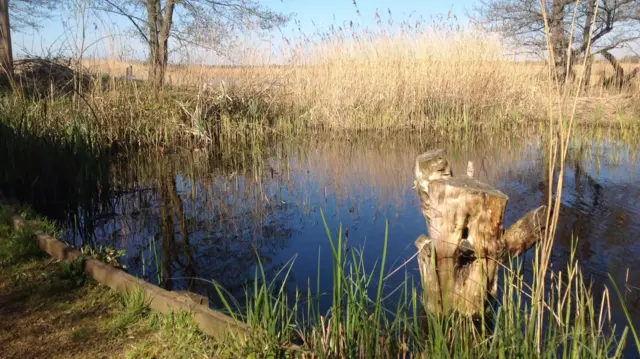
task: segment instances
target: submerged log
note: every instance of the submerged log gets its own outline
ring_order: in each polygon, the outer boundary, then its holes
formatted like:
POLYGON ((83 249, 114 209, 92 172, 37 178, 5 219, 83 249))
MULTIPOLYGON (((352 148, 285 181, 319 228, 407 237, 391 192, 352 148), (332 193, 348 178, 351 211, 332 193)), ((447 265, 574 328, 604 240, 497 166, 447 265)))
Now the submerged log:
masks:
POLYGON ((466 176, 454 177, 448 162, 444 156, 444 150, 438 149, 421 154, 416 158, 415 171, 416 180, 415 187, 422 204, 421 209, 427 222, 429 237, 422 235, 414 242, 419 251, 418 260, 424 291, 425 309, 437 313, 457 312, 467 315, 477 315, 483 310, 489 296, 495 296, 497 288, 497 270, 505 256, 522 254, 543 236, 546 207, 542 206, 528 213, 507 230, 503 229, 504 214, 508 199, 505 194, 489 185, 473 178, 473 164, 469 164, 466 176))

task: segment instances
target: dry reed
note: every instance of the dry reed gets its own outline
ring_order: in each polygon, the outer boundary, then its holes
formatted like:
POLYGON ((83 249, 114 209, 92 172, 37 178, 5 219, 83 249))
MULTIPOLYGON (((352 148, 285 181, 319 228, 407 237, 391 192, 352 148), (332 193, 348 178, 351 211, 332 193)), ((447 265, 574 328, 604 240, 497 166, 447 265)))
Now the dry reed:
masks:
MULTIPOLYGON (((312 127, 336 130, 391 130, 411 128, 437 128, 446 133, 455 128, 502 128, 544 118, 544 104, 557 99, 546 90, 545 64, 541 62, 517 62, 505 55, 508 51, 500 40, 479 32, 442 27, 422 28, 409 30, 403 27, 398 31, 349 29, 323 33, 291 44, 279 57, 288 59, 283 66, 272 66, 261 60, 267 57, 256 52, 238 61, 239 66, 173 65, 168 68, 167 81, 173 85, 207 88, 227 94, 231 92, 248 102, 258 95, 264 106, 274 110, 278 118, 312 127)), ((579 95, 581 104, 580 120, 591 121, 595 111, 600 115, 596 120, 615 121, 621 113, 627 118, 635 117, 636 83, 622 90, 604 88, 601 79, 609 76, 607 63, 595 62, 590 87, 579 95)), ((127 62, 112 60, 85 60, 84 64, 95 71, 123 75, 127 66, 132 66, 135 77, 146 78, 147 68, 143 62, 127 62)), ((581 65, 576 65, 576 72, 581 72, 581 65)), ((632 68, 633 64, 624 64, 624 68, 632 68)))

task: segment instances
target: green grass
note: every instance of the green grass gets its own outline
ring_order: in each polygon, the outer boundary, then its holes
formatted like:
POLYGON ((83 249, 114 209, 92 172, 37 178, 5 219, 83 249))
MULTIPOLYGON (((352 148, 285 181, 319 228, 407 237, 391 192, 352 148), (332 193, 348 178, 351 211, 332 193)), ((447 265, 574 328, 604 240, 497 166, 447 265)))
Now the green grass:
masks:
POLYGON ((144 290, 140 289, 136 289, 129 292, 126 292, 121 295, 121 309, 111 321, 107 323, 106 328, 111 331, 123 331, 135 324, 146 318, 150 314, 149 301, 145 295, 144 290))
MULTIPOLYGON (((481 358, 621 358, 627 345, 638 345, 636 328, 619 323, 617 328, 607 317, 608 301, 596 302, 592 290, 581 274, 577 259, 573 256, 565 269, 549 273, 547 291, 540 303, 530 300, 535 296, 531 285, 523 280, 523 263, 512 261, 502 272, 501 293, 496 304, 475 320, 457 315, 437 316, 423 311, 419 288, 407 278, 398 286, 391 289, 384 279, 389 271, 386 265, 387 248, 391 241, 385 230, 382 255, 372 269, 364 266, 364 248, 347 248, 341 227, 333 234, 322 215, 328 242, 331 248, 331 259, 317 258, 332 261, 331 273, 318 273, 316 279, 319 284, 321 276, 331 275, 333 287, 329 293, 322 293, 311 285, 291 293, 285 286, 295 258, 282 268, 274 280, 269 280, 261 264, 257 266, 253 283, 246 288, 245 303, 236 302, 215 282, 215 287, 225 306, 225 311, 235 319, 247 323, 250 329, 245 340, 235 340, 231 335, 213 339, 201 333, 189 313, 173 313, 161 315, 150 310, 148 300, 142 291, 133 291, 111 298, 120 299, 117 312, 100 328, 111 335, 121 336, 148 328, 153 334, 132 346, 125 353, 127 357, 246 357, 383 358, 410 357, 481 358), (544 326, 542 347, 538 347, 535 336, 536 325, 544 326), (322 296, 329 296, 332 305, 322 313, 319 304, 322 296), (543 323, 536 322, 542 312, 543 323)), ((5 224, 0 237, 1 266, 27 261, 37 255, 32 233, 24 231, 13 231, 5 224)), ((77 282, 80 263, 62 263, 59 274, 48 277, 59 280, 62 284, 47 287, 49 292, 59 287, 68 290, 83 286, 86 282, 77 282)), ((18 284, 27 273, 14 273, 12 281, 18 284)), ((88 340, 79 333, 70 333, 72 341, 88 340)))
POLYGON ((0 264, 5 265, 13 264, 25 259, 41 256, 42 252, 38 246, 36 239, 33 233, 28 230, 24 230, 22 231, 11 231, 8 236, 3 239, 0 239, 0 264))
POLYGON ((211 338, 203 334, 198 328, 190 314, 185 312, 170 312, 166 314, 162 314, 152 311, 146 323, 154 330, 153 335, 137 344, 132 346, 130 350, 125 353, 124 357, 129 358, 202 358, 208 357, 213 358, 232 358, 227 355, 222 340, 216 342, 211 338))
MULTIPOLYGON (((347 250, 340 229, 336 236, 327 229, 327 235, 332 251, 332 272, 317 275, 332 275, 333 284, 331 308, 323 313, 319 312, 320 293, 307 288, 306 293, 296 290, 293 301, 282 285, 267 281, 259 264, 253 286, 247 289, 246 302, 242 305, 232 300, 219 285, 215 285, 228 313, 238 320, 247 322, 251 329, 246 342, 236 341, 225 347, 230 357, 283 357, 294 353, 302 357, 333 358, 385 358, 408 357, 466 358, 621 358, 626 345, 629 327, 618 328, 608 320, 606 314, 607 302, 596 303, 592 292, 582 275, 574 257, 564 270, 549 275, 549 289, 541 303, 532 302, 533 290, 523 279, 522 264, 514 260, 502 273, 502 293, 497 299, 499 303, 476 319, 458 315, 440 316, 422 311, 419 290, 408 280, 396 288, 388 288, 383 278, 385 274, 385 250, 376 268, 366 269, 363 264, 364 254, 358 250, 347 250), (544 325, 543 345, 538 349, 535 334, 536 325, 544 325), (383 289, 397 293, 393 301, 383 296, 383 289), (543 323, 536 322, 541 310, 543 323)), ((280 271, 285 283, 292 262, 280 271)), ((386 233, 383 241, 385 249, 390 241, 386 233)))

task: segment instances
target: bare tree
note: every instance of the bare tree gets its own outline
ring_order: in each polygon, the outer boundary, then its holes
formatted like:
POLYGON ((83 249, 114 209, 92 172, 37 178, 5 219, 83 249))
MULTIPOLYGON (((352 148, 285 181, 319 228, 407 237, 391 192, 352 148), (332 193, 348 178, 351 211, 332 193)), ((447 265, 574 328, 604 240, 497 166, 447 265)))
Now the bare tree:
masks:
MULTIPOLYGON (((588 83, 593 55, 601 54, 606 58, 614 58, 609 51, 619 48, 629 47, 640 40, 640 0, 543 0, 547 16, 550 39, 556 75, 561 82, 572 73, 572 66, 575 59, 587 57, 587 77, 584 82, 588 83)), ((486 30, 499 32, 514 45, 531 53, 544 57, 546 47, 545 38, 545 29, 540 0, 481 0, 475 9, 473 19, 486 30)))
POLYGON ((13 1, 5 0, 0 0, 0 63, 2 75, 11 78, 13 73, 13 57, 11 37, 11 31, 20 31, 26 28, 39 28, 43 19, 50 17, 57 2, 48 0, 17 0, 13 1))
POLYGON ((135 33, 149 46, 149 68, 148 79, 155 85, 159 86, 163 85, 169 54, 169 40, 173 38, 178 44, 210 47, 217 50, 248 26, 254 26, 263 30, 268 30, 284 24, 290 19, 290 15, 279 13, 264 7, 256 0, 119 0, 95 0, 96 9, 121 16, 129 20, 135 33))
POLYGON ((11 79, 13 72, 13 60, 11 38, 10 23, 8 6, 9 6, 8 0, 0 0, 0 63, 2 75, 5 75, 11 79))
POLYGON ((27 29, 40 29, 42 26, 42 20, 47 19, 51 19, 57 7, 62 1, 48 0, 13 0, 7 1, 11 20, 11 29, 14 31, 23 31, 27 29))

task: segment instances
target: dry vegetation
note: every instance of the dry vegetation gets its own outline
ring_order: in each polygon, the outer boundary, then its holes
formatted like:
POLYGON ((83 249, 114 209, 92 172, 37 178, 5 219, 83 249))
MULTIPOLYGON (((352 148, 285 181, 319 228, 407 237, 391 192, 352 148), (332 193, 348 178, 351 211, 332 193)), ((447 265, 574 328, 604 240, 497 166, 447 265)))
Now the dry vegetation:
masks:
MULTIPOLYGON (((246 99, 259 94, 269 108, 278 108, 277 116, 312 126, 333 129, 382 129, 421 128, 443 125, 448 127, 491 126, 543 119, 546 115, 540 110, 553 97, 546 91, 547 67, 543 62, 517 62, 507 58, 500 42, 476 33, 456 30, 441 30, 408 34, 368 33, 351 36, 335 33, 311 44, 301 44, 290 50, 292 62, 281 66, 221 67, 201 65, 171 65, 168 71, 168 83, 175 85, 186 85, 217 90, 222 79, 230 90, 246 99)), ((615 120, 617 116, 632 117, 635 113, 634 102, 637 98, 637 82, 620 89, 605 88, 602 80, 612 74, 611 66, 604 62, 596 62, 593 67, 593 80, 580 99, 581 120, 594 120, 592 113, 598 108, 604 106, 597 120, 615 120)), ((144 63, 109 60, 86 60, 83 64, 93 71, 124 75, 127 67, 131 66, 136 77, 144 78, 147 72, 144 63)), ((626 63, 625 70, 637 65, 626 63)))
MULTIPOLYGON (((365 30, 336 31, 293 42, 276 57, 289 60, 280 65, 268 65, 268 57, 256 51, 240 59, 237 66, 218 66, 175 64, 168 68, 167 85, 162 91, 153 90, 144 82, 120 79, 130 65, 134 77, 144 79, 148 69, 139 61, 75 59, 66 64, 82 63, 84 73, 110 73, 112 77, 94 76, 92 80, 62 71, 51 71, 43 61, 25 62, 30 66, 15 85, 18 96, 5 96, 0 107, 9 116, 2 122, 10 129, 28 135, 84 142, 103 148, 176 147, 193 147, 231 141, 249 142, 272 135, 293 135, 311 129, 339 131, 375 130, 387 132, 406 129, 426 130, 436 136, 484 131, 495 132, 512 131, 527 125, 544 123, 546 117, 545 108, 560 97, 548 91, 548 76, 544 63, 516 61, 507 57, 500 41, 475 32, 443 27, 407 31, 365 30), (45 69, 33 69, 34 63, 45 69)), ((609 70, 606 63, 596 63, 591 85, 580 94, 577 110, 578 123, 604 123, 635 127, 638 122, 638 83, 632 83, 622 89, 604 87, 601 80, 609 70)))

